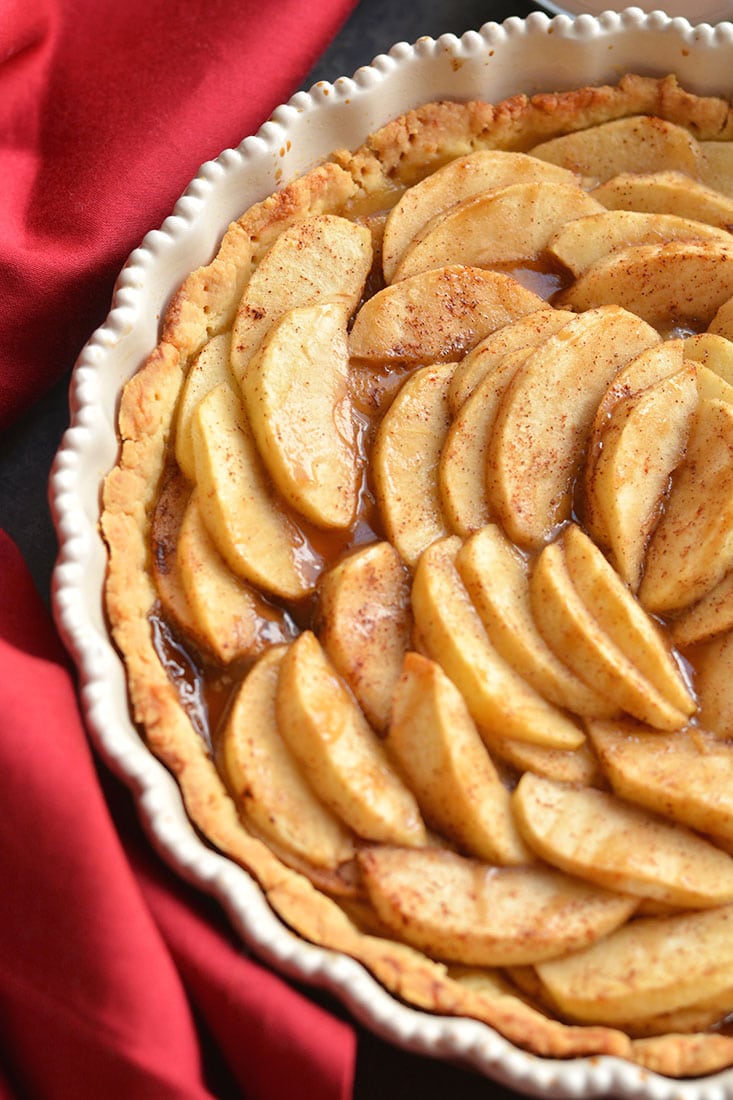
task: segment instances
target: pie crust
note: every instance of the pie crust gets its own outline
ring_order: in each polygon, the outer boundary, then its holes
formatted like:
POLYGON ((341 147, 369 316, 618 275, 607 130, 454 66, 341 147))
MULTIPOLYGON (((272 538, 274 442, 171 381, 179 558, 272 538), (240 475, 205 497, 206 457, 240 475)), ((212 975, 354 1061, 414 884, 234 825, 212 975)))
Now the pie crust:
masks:
POLYGON ((489 968, 445 963, 391 936, 362 897, 339 896, 329 875, 321 876, 306 862, 261 839, 243 820, 207 742, 163 659, 152 625, 165 619, 157 579, 170 572, 177 534, 174 523, 166 538, 152 538, 163 486, 187 495, 188 489, 174 469, 173 446, 178 405, 189 367, 210 339, 231 329, 245 287, 270 247, 285 230, 314 215, 339 215, 379 227, 379 212, 393 205, 405 190, 456 158, 487 149, 527 152, 552 138, 620 119, 645 116, 682 126, 696 141, 726 143, 733 133, 733 116, 726 100, 691 95, 671 76, 659 80, 628 74, 616 85, 510 98, 500 103, 431 102, 388 123, 355 151, 336 150, 331 159, 244 212, 227 230, 212 262, 188 276, 166 309, 159 344, 124 388, 119 413, 120 460, 104 482, 102 529, 109 551, 106 608, 113 638, 125 662, 132 713, 150 749, 171 770, 181 789, 190 818, 208 841, 255 876, 275 913, 302 938, 358 959, 398 999, 429 1012, 475 1018, 490 1025, 510 1041, 537 1054, 557 1058, 612 1054, 668 1076, 689 1077, 707 1074, 733 1064, 733 1039, 720 1026, 689 1033, 629 1034, 617 1027, 567 1022, 547 1007, 529 967, 489 968))

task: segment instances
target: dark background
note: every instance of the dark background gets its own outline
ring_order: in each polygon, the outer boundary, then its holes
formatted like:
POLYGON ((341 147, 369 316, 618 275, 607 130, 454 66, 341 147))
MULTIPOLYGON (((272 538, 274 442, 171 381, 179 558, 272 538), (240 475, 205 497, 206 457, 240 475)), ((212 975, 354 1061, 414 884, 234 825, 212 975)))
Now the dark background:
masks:
MULTIPOLYGON (((47 481, 53 458, 68 421, 67 385, 73 364, 69 362, 64 378, 0 439, 0 525, 15 540, 23 554, 43 599, 49 604, 51 578, 56 552, 56 542, 47 502, 47 481)), ((396 3, 392 0, 363 0, 302 86, 307 89, 318 80, 333 81, 340 76, 348 76, 399 41, 413 42, 422 35, 436 38, 445 33, 463 34, 489 21, 500 22, 511 16, 523 17, 542 8, 540 4, 492 2, 488 0, 411 0, 407 3, 396 3)), ((410 1100, 454 1097, 467 1100, 511 1098, 512 1093, 470 1071, 398 1050, 357 1025, 359 1040, 355 1100, 410 1100)), ((318 994, 316 997, 340 1013, 341 1009, 318 994)))

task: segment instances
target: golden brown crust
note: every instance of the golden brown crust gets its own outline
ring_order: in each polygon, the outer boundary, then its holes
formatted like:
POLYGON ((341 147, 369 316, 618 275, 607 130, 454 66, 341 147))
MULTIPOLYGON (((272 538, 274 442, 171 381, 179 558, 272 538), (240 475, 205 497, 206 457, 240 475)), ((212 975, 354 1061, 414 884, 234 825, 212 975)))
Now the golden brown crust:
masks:
POLYGON ((357 152, 339 151, 326 163, 251 209, 229 227, 212 262, 189 275, 172 299, 163 322, 160 344, 124 389, 119 416, 120 458, 104 483, 102 530, 110 552, 105 602, 114 640, 125 659, 133 714, 154 754, 171 770, 181 789, 189 816, 211 843, 254 875, 280 918, 302 937, 360 960, 396 997, 425 1010, 482 1020, 515 1043, 540 1055, 566 1058, 589 1054, 616 1054, 664 1075, 689 1076, 711 1072, 733 1063, 733 1039, 720 1035, 672 1035, 633 1040, 614 1028, 570 1025, 549 1017, 497 975, 472 982, 407 946, 361 929, 340 906, 247 830, 213 762, 211 752, 187 714, 157 652, 150 621, 158 597, 149 567, 152 516, 172 434, 178 398, 188 365, 209 338, 231 325, 244 285, 272 242, 283 229, 309 214, 346 211, 366 196, 393 196, 447 161, 478 149, 525 150, 546 139, 613 119, 648 113, 684 126, 700 140, 729 140, 732 132, 731 109, 723 99, 694 97, 683 89, 672 75, 661 81, 629 74, 617 85, 510 98, 499 104, 442 102, 422 106, 381 128, 357 152))

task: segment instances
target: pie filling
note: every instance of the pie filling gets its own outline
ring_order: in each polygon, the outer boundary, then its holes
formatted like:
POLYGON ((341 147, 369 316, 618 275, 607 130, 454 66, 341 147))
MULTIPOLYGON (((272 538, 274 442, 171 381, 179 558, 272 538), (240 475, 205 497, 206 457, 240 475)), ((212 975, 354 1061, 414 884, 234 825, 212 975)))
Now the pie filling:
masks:
POLYGON ((544 1055, 614 1053, 670 1075, 693 1076, 733 1064, 733 935, 733 237, 733 152, 727 103, 691 96, 675 83, 628 76, 619 86, 489 104, 428 104, 254 207, 230 228, 213 263, 190 276, 170 307, 159 346, 122 395, 120 461, 106 481, 103 529, 111 551, 106 609, 126 664, 133 711, 151 747, 177 775, 192 819, 211 842, 253 871, 280 917, 303 936, 359 958, 396 996, 424 1009, 485 1019, 511 1040, 544 1055))

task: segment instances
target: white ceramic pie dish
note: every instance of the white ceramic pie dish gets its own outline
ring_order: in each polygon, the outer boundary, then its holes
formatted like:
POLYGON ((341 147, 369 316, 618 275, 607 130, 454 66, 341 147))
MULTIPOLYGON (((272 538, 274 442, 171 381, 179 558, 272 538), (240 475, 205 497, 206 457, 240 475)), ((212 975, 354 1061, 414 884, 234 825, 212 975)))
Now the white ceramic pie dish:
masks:
POLYGON ((701 94, 726 93, 733 56, 733 25, 691 26, 688 21, 629 7, 625 12, 550 18, 540 13, 468 32, 461 38, 420 39, 413 47, 402 42, 351 77, 319 84, 279 108, 257 134, 203 166, 161 228, 148 234, 120 273, 108 319, 83 349, 73 374, 70 397, 72 419, 57 456, 50 481, 50 499, 60 545, 52 592, 57 625, 79 669, 83 710, 96 749, 132 788, 153 843, 177 872, 220 900, 246 944, 281 972, 329 989, 364 1023, 400 1047, 461 1062, 520 1091, 551 1096, 600 1095, 698 1100, 733 1098, 733 1070, 692 1081, 668 1080, 615 1058, 597 1057, 562 1062, 522 1052, 486 1026, 470 1020, 438 1017, 407 1008, 384 991, 359 964, 346 957, 312 946, 292 934, 271 911, 258 887, 245 871, 204 844, 189 823, 175 782, 144 744, 130 719, 123 667, 107 633, 102 596, 107 556, 98 529, 101 481, 117 459, 116 413, 120 389, 157 343, 159 320, 171 295, 188 272, 210 259, 226 226, 247 207, 343 145, 354 147, 385 121, 424 101, 443 98, 499 100, 513 93, 568 89, 585 83, 614 82, 627 70, 658 77, 674 71, 686 87, 701 94))

